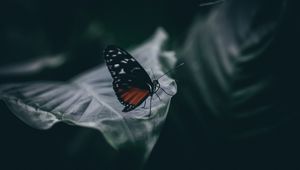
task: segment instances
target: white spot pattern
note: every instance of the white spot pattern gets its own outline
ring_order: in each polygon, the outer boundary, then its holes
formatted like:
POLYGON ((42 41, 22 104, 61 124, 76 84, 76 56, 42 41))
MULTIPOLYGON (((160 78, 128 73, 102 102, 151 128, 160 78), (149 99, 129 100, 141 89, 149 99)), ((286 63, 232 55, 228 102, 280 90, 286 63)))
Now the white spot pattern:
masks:
POLYGON ((124 69, 120 69, 122 70, 118 73, 121 74, 125 74, 125 73, 124 69))

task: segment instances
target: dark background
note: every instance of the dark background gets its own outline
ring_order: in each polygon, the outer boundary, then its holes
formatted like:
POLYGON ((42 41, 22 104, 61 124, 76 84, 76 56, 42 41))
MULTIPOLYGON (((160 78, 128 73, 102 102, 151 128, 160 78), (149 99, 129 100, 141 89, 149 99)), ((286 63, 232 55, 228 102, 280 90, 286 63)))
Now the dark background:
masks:
MULTIPOLYGON (((47 68, 28 74, 15 74, 1 75, 0 84, 11 82, 46 80, 64 81, 86 70, 103 62, 101 52, 106 44, 117 44, 125 48, 133 47, 148 38, 158 26, 162 26, 169 33, 170 39, 165 49, 177 50, 180 61, 186 62, 185 67, 179 70, 174 76, 178 82, 178 93, 173 99, 168 117, 159 139, 144 168, 148 170, 159 169, 271 169, 300 169, 299 158, 299 105, 299 52, 298 48, 299 32, 298 5, 296 1, 280 0, 250 1, 226 0, 222 3, 211 6, 200 7, 199 4, 210 1, 181 1, 177 0, 143 1, 134 0, 128 1, 84 1, 30 0, 26 1, 16 0, 0 1, 0 49, 1 53, 0 67, 5 67, 18 63, 38 59, 43 56, 59 54, 63 53, 67 59, 64 64, 56 68, 47 68), (251 22, 255 22, 251 28, 262 27, 274 19, 279 13, 283 13, 282 17, 275 32, 271 32, 272 39, 269 45, 258 58, 262 58, 245 66, 255 78, 262 73, 273 78, 266 91, 254 93, 255 101, 251 101, 243 105, 233 105, 233 109, 218 111, 218 114, 227 116, 216 116, 209 106, 205 106, 207 102, 196 84, 198 72, 189 68, 189 63, 194 62, 199 64, 200 60, 194 59, 189 56, 206 57, 192 52, 196 47, 189 47, 188 44, 195 44, 208 34, 213 37, 218 37, 211 32, 202 32, 201 23, 205 24, 205 18, 209 17, 216 10, 220 11, 218 16, 225 16, 216 22, 219 29, 224 30, 223 36, 237 35, 241 26, 251 22), (265 105, 271 105, 273 109, 268 109, 253 116, 246 116, 242 120, 230 115, 232 110, 237 114, 256 108, 256 102, 265 105), (237 20, 236 16, 244 16, 246 11, 254 6, 259 8, 259 17, 253 21, 242 17, 241 22, 232 22, 237 20), (248 135, 249 129, 255 131, 260 128, 259 132, 248 135)), ((0 160, 0 169, 137 169, 138 163, 125 151, 120 153, 112 149, 105 141, 98 131, 71 126, 64 124, 58 124, 46 131, 37 130, 30 127, 14 116, 1 101, 0 106, 1 119, 0 160)), ((245 84, 260 83, 260 79, 250 78, 241 81, 245 84)), ((213 41, 207 41, 207 46, 214 46, 213 41)), ((209 72, 215 68, 208 67, 205 71, 209 72)), ((252 92, 246 90, 246 95, 251 96, 252 92)), ((255 46, 247 51, 255 51, 255 46)), ((262 42, 268 38, 257 39, 262 42)), ((205 48, 201 46, 201 41, 198 49, 205 48)), ((241 45, 245 39, 240 39, 241 45)), ((221 97, 221 102, 227 101, 221 97)))

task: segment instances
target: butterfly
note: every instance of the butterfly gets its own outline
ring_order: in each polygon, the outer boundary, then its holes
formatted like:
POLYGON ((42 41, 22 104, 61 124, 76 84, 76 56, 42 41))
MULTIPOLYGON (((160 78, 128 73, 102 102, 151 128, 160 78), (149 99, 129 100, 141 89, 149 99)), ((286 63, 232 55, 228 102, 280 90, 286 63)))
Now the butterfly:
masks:
POLYGON ((145 101, 145 108, 147 98, 150 97, 150 116, 151 112, 151 108, 152 96, 155 94, 159 97, 156 93, 161 88, 158 79, 154 79, 153 82, 150 77, 143 67, 142 67, 136 59, 123 49, 114 45, 110 45, 105 48, 103 53, 106 64, 109 71, 113 79, 112 86, 113 84, 113 89, 117 97, 121 104, 125 106, 122 112, 128 112, 133 110, 139 106, 145 101))

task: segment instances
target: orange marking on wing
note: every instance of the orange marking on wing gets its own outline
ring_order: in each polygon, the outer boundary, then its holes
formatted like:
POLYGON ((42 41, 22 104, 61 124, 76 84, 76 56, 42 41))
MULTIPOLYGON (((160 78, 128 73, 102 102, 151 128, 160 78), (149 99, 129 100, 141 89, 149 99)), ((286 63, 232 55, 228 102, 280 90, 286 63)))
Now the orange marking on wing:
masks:
POLYGON ((143 92, 138 92, 136 96, 131 100, 130 101, 129 100, 130 104, 137 105, 144 97, 148 95, 148 91, 141 91, 143 92))
POLYGON ((121 95, 123 96, 121 96, 124 101, 127 102, 128 102, 128 100, 132 98, 132 96, 133 98, 136 92, 130 90, 128 91, 123 94, 121 95))
POLYGON ((133 98, 134 98, 137 93, 136 91, 133 91, 131 92, 127 95, 126 95, 124 99, 127 103, 128 102, 133 98))
POLYGON ((127 92, 124 92, 121 96, 123 99, 127 97, 127 96, 131 94, 130 91, 125 91, 127 92))
POLYGON ((138 88, 130 88, 130 89, 121 95, 121 96, 124 101, 129 103, 133 105, 137 105, 144 97, 148 95, 149 92, 147 90, 143 90, 138 88))

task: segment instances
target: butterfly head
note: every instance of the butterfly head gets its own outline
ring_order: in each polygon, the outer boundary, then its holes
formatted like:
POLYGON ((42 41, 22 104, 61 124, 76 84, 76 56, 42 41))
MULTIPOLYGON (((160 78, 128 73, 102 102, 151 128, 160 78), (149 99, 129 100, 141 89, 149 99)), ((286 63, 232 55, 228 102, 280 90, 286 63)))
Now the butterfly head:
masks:
POLYGON ((160 84, 158 80, 153 80, 153 93, 155 93, 159 90, 160 86, 160 84))

